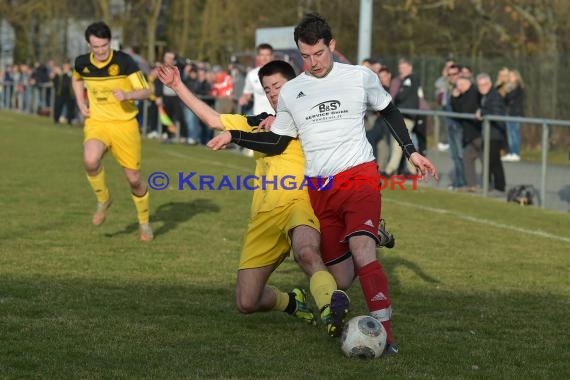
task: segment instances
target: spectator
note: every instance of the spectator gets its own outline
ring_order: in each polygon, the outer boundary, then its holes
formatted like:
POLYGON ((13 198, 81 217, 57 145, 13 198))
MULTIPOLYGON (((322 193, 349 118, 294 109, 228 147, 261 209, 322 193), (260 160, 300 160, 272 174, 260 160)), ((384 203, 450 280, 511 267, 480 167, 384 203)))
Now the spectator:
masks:
MULTIPOLYGON (((504 122, 498 121, 490 121, 490 146, 489 169, 493 188, 502 195, 506 188, 504 170, 501 159, 501 150, 504 146, 506 142, 506 127, 504 122)), ((480 121, 484 115, 497 115, 506 116, 506 108, 503 99, 500 95, 498 90, 493 86, 490 76, 486 73, 482 73, 477 76, 477 87, 481 95, 480 102, 480 107, 475 114, 480 121)))
MULTIPOLYGON (((521 76, 519 70, 511 70, 509 73, 509 80, 506 88, 507 92, 504 98, 505 100, 508 116, 524 117, 524 103, 525 97, 524 84, 521 76)), ((520 161, 521 138, 520 133, 520 123, 515 121, 507 121, 508 150, 508 154, 502 157, 503 161, 517 162, 520 161)))
MULTIPOLYGON (((449 99, 448 93, 449 89, 449 84, 447 74, 450 67, 456 63, 453 59, 448 59, 445 63, 442 69, 441 76, 436 80, 435 84, 435 92, 436 102, 439 107, 444 111, 449 99)), ((440 128, 438 145, 437 146, 439 151, 447 151, 449 147, 447 132, 447 123, 445 117, 439 117, 439 124, 440 128)))
MULTIPOLYGON (((453 169, 451 175, 451 183, 449 187, 450 190, 458 190, 465 187, 465 177, 463 159, 463 129, 460 120, 448 117, 446 119, 447 123, 449 147, 451 158, 453 162, 453 169)), ((448 90, 447 95, 448 97, 445 102, 444 110, 449 111, 453 111, 451 104, 451 95, 455 90, 457 97, 459 93, 456 89, 456 84, 461 68, 456 65, 451 65, 448 69, 448 90)))
POLYGON ((508 67, 502 67, 498 72, 496 81, 494 86, 502 97, 506 96, 507 90, 507 86, 509 79, 509 73, 510 71, 508 67))
MULTIPOLYGON (((413 73, 413 67, 411 61, 401 58, 399 64, 399 76, 401 83, 393 103, 399 108, 419 109, 419 93, 420 85, 419 80, 413 73)), ((386 176, 390 176, 397 173, 403 154, 402 149, 396 141, 392 140, 390 159, 384 171, 386 176)), ((404 121, 410 135, 415 125, 416 119, 414 115, 403 113, 404 121)), ((408 174, 416 174, 416 167, 408 160, 406 159, 408 174)))
MULTIPOLYGON (((471 119, 461 119, 463 142, 463 160, 466 183, 466 190, 470 192, 477 192, 477 182, 475 166, 475 162, 477 158, 481 159, 483 142, 482 139, 480 121, 471 119)), ((480 96, 470 76, 464 76, 462 75, 458 77, 456 85, 457 90, 455 94, 451 99, 452 111, 460 113, 467 113, 474 114, 478 110, 480 102, 479 97, 480 96)))
POLYGON ((243 93, 239 99, 239 105, 243 107, 247 106, 249 102, 253 100, 253 104, 252 115, 258 115, 264 112, 271 114, 275 113, 268 100, 262 85, 258 77, 259 69, 267 63, 274 59, 273 53, 274 51, 272 45, 265 43, 260 43, 256 49, 256 68, 249 71, 246 77, 243 93))
POLYGON ((75 116, 75 101, 72 84, 72 74, 71 63, 66 61, 63 64, 60 72, 55 75, 53 79, 53 89, 55 98, 53 115, 54 121, 57 125, 61 121, 71 124, 75 116), (62 118, 65 110, 65 116, 62 118))
MULTIPOLYGON (((167 136, 166 143, 171 143, 176 141, 176 137, 180 137, 182 141, 185 141, 187 137, 187 130, 186 123, 184 119, 182 104, 173 90, 165 86, 160 86, 158 96, 156 101, 158 106, 162 105, 165 111, 175 124, 177 127, 178 136, 174 133, 166 129, 167 136)), ((176 57, 175 53, 171 51, 167 51, 163 57, 163 64, 174 65, 176 64, 176 57)))
POLYGON ((147 111, 147 132, 146 136, 149 138, 160 138, 162 133, 159 129, 159 113, 157 104, 156 104, 158 96, 158 90, 162 91, 161 90, 162 84, 158 78, 158 74, 157 70, 161 63, 158 63, 150 69, 147 79, 149 85, 150 93, 147 111))
MULTIPOLYGON (((198 144, 199 140, 198 133, 201 131, 199 118, 195 115, 193 111, 185 105, 183 105, 183 110, 184 116, 188 131, 187 143, 190 145, 194 145, 198 144)), ((195 64, 189 63, 184 68, 182 79, 183 83, 193 92, 195 92, 199 85, 198 74, 198 69, 195 64)))

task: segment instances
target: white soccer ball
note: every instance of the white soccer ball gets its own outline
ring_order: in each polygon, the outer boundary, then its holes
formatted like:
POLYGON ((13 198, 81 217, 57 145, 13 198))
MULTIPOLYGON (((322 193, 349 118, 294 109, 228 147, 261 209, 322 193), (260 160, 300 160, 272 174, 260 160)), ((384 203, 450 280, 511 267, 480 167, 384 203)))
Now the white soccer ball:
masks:
POLYGON ((380 357, 384 351, 386 344, 387 334, 381 323, 374 318, 366 315, 367 316, 358 316, 350 319, 344 328, 341 338, 341 348, 344 354, 349 357, 353 357, 363 359, 371 359, 380 357))

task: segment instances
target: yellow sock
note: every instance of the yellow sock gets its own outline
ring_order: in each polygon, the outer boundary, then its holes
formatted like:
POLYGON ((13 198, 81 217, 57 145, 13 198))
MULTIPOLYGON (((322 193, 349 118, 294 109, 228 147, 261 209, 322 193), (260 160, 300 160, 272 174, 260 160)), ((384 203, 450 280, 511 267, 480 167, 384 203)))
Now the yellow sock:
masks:
POLYGON ((273 286, 268 286, 275 294, 276 298, 276 302, 272 310, 283 311, 285 311, 289 303, 289 294, 281 291, 277 288, 273 286))
POLYGON ((149 193, 148 188, 144 195, 139 197, 133 194, 131 194, 134 203, 137 211, 137 217, 140 224, 149 224, 149 193))
POLYGON ((310 291, 316 303, 319 310, 320 310, 326 305, 330 303, 331 296, 333 291, 337 289, 337 285, 335 280, 333 276, 327 271, 318 271, 311 276, 310 281, 310 291))
POLYGON ((100 171, 96 176, 91 176, 87 175, 87 178, 96 196, 98 202, 101 203, 107 202, 109 199, 109 191, 106 185, 105 178, 105 171, 102 167, 100 171))

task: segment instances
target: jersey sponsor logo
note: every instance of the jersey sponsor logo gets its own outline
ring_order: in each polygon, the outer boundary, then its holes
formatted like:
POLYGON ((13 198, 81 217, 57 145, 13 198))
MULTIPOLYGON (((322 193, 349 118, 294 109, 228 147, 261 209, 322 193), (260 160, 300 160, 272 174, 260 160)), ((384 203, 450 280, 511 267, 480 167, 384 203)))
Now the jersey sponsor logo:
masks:
POLYGON ((119 74, 120 70, 118 65, 117 64, 113 64, 109 66, 108 70, 108 74, 111 76, 116 76, 119 74))
POLYGON ((313 122, 321 122, 339 119, 341 119, 348 113, 348 109, 341 109, 341 102, 338 100, 329 100, 320 103, 309 109, 315 113, 306 115, 305 120, 313 122))
POLYGON ((340 101, 336 100, 330 100, 318 104, 311 108, 312 109, 318 108, 319 112, 335 111, 339 108, 341 104, 340 101))
POLYGON ((301 91, 300 91, 297 96, 296 98, 298 99, 302 97, 307 96, 301 91))

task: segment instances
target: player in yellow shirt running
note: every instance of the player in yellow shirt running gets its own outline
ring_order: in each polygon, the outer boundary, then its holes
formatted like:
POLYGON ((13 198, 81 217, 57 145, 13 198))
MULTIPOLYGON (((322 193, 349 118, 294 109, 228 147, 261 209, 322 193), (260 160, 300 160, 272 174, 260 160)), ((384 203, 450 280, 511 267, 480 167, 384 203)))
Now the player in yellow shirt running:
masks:
POLYGON ((110 151, 121 166, 131 187, 132 197, 136 208, 139 225, 140 239, 144 241, 153 241, 153 233, 149 223, 149 192, 140 175, 141 149, 141 140, 136 117, 138 111, 135 101, 148 98, 150 94, 148 83, 135 61, 127 54, 120 51, 112 50, 110 46, 111 36, 111 29, 104 22, 97 22, 88 26, 85 32, 85 38, 92 52, 76 57, 72 81, 78 108, 85 118, 84 137, 84 163, 88 180, 96 196, 98 202, 97 209, 92 219, 92 223, 97 226, 103 223, 112 201, 105 179, 105 172, 101 162, 105 152, 110 151), (87 89, 87 100, 83 94, 87 89))

